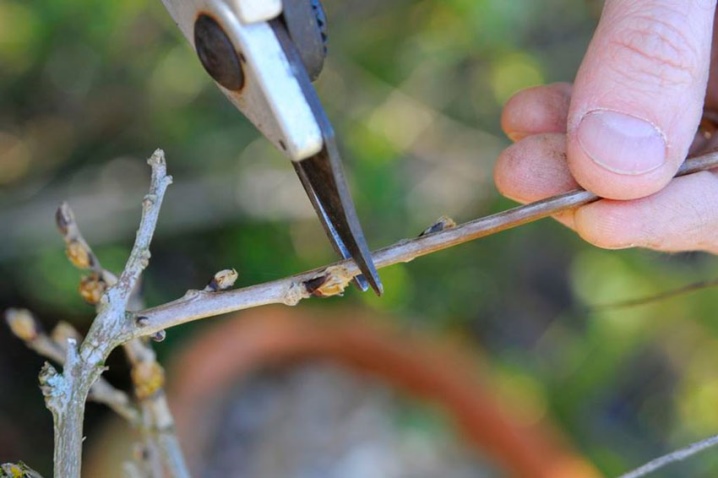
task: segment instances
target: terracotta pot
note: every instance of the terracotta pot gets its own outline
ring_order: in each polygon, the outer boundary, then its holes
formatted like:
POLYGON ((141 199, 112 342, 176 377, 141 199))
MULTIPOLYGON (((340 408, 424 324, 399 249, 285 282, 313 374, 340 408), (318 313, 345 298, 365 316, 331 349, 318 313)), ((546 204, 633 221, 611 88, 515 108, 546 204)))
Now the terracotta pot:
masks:
POLYGON ((351 309, 321 311, 308 308, 266 307, 236 314, 232 319, 219 321, 194 337, 171 363, 168 393, 176 419, 179 436, 191 465, 199 462, 200 453, 214 432, 207 417, 214 404, 240 382, 255 372, 270 366, 292 367, 314 359, 321 359, 341 365, 357 373, 373 375, 392 388, 409 395, 436 403, 450 414, 467 443, 489 457, 511 476, 533 478, 596 478, 601 476, 587 461, 575 453, 554 427, 545 422, 525 424, 492 392, 487 375, 477 370, 477 353, 446 343, 438 344, 435 338, 417 336, 391 329, 386 324, 397 323, 392 318, 369 317, 366 313, 351 309))

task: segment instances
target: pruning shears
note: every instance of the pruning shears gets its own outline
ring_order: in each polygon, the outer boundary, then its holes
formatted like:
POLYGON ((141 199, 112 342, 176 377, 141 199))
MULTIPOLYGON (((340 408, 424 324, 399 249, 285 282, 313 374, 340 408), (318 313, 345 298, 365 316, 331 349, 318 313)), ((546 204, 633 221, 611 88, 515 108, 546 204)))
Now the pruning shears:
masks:
POLYGON ((311 83, 321 72, 326 54, 326 19, 319 0, 161 0, 176 23, 195 50, 204 68, 228 99, 280 150, 288 156, 335 250, 345 259, 353 259, 362 273, 354 282, 364 291, 370 286, 378 294, 382 294, 382 285, 364 237, 343 172, 333 129, 311 83))

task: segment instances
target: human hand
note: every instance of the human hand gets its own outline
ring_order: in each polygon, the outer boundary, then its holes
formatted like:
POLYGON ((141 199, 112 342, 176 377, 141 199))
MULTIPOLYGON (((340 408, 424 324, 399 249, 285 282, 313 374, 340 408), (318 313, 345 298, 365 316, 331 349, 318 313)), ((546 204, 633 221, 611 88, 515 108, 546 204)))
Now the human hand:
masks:
POLYGON ((529 202, 580 187, 607 198, 555 217, 586 240, 600 247, 614 249, 638 246, 665 251, 703 250, 718 254, 718 172, 703 172, 671 180, 689 151, 712 146, 703 134, 695 135, 704 109, 718 108, 718 51, 711 52, 712 42, 718 46, 718 32, 712 35, 716 0, 606 0, 602 17, 573 85, 564 83, 532 88, 520 92, 507 102, 502 117, 502 128, 515 143, 500 155, 495 171, 495 181, 501 193, 520 202, 529 202))

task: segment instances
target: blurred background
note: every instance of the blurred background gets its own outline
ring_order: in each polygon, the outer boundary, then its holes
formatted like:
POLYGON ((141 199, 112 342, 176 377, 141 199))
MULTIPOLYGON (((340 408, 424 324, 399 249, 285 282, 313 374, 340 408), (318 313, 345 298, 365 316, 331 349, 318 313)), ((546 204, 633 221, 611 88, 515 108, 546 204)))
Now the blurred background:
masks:
MULTIPOLYGON (((158 147, 164 148, 174 182, 167 195, 144 284, 150 306, 177 298, 190 288, 202 288, 215 271, 233 266, 240 272, 239 287, 267 281, 335 261, 335 256, 290 166, 220 94, 159 1, 125 0, 121 2, 0 0, 0 309, 15 305, 32 309, 48 327, 63 319, 86 331, 94 312, 76 293, 79 275, 65 259, 62 241, 54 228, 54 210, 63 199, 70 203, 85 234, 106 268, 119 272, 131 245, 149 175, 145 160, 158 147)), ((339 305, 391 318, 393 328, 457 342, 478 353, 497 394, 517 400, 524 421, 553 420, 574 447, 607 476, 614 475, 689 442, 718 432, 718 328, 714 319, 718 296, 710 289, 634 308, 602 311, 593 306, 637 298, 718 277, 718 259, 702 254, 666 255, 643 251, 603 251, 584 244, 559 224, 546 220, 380 271, 386 292, 382 299, 350 289, 342 299, 314 300, 310 306, 332 310, 339 305)), ((528 86, 572 79, 597 21, 601 2, 562 0, 352 0, 323 2, 329 21, 329 57, 316 87, 336 131, 357 209, 372 249, 418 234, 443 213, 461 223, 514 205, 498 196, 491 179, 493 162, 508 142, 499 128, 501 106, 515 91, 528 86)), ((4 328, 0 326, 0 462, 22 459, 49 476, 52 453, 51 421, 36 383, 42 361, 4 328)), ((449 442, 453 426, 415 405, 385 405, 387 416, 400 416, 395 426, 416 428, 439 444, 449 442)), ((715 477, 718 452, 708 452, 657 476, 715 477)), ((163 360, 177 353, 207 324, 197 323, 173 329, 157 348, 163 360)), ((121 356, 111 357, 108 378, 119 387, 128 387, 127 371, 121 356)), ((88 441, 110 413, 90 404, 87 423, 88 441)), ((309 383, 332 380, 318 371, 304 372, 309 383)))

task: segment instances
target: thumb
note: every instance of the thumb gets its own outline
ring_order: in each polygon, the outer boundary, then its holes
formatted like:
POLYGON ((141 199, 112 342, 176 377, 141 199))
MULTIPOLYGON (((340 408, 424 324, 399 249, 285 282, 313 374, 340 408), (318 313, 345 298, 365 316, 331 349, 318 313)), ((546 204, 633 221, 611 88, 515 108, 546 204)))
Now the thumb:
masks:
POLYGON ((668 183, 687 154, 700 119, 708 75, 715 0, 607 0, 600 22, 577 76, 569 112, 567 155, 570 168, 577 181, 585 188, 603 197, 615 199, 632 199, 649 195, 661 189, 668 183))

